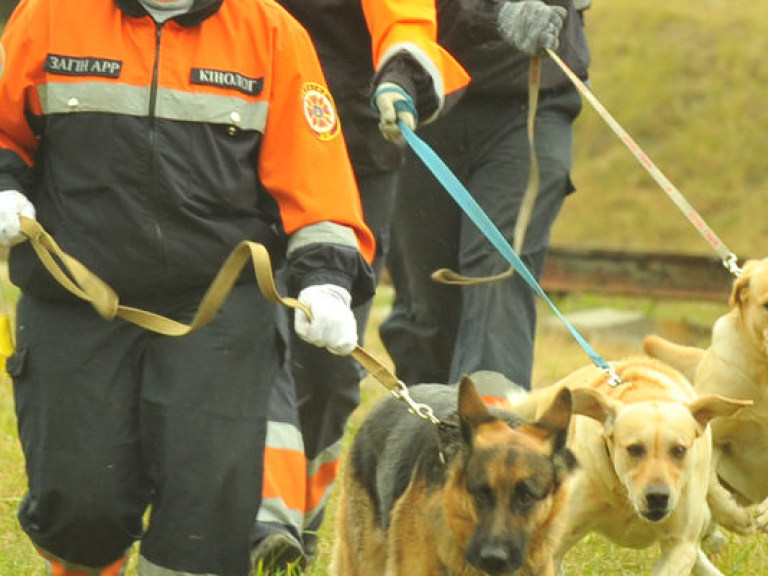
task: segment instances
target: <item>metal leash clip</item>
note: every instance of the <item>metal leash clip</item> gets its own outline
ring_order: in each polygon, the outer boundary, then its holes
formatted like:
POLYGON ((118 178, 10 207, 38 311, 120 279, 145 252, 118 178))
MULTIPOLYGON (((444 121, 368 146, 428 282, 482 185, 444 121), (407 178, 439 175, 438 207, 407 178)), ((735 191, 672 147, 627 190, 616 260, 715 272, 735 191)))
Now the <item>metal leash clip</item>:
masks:
POLYGON ((735 254, 731 253, 722 261, 723 266, 737 278, 741 277, 743 272, 741 268, 738 264, 738 259, 735 254))
POLYGON ((411 396, 405 383, 399 380, 398 381, 398 390, 392 389, 391 392, 394 397, 405 402, 411 412, 423 419, 435 425, 439 425, 440 421, 434 414, 433 410, 429 405, 415 402, 411 396))
POLYGON ((610 365, 606 367, 602 368, 609 376, 608 384, 612 387, 616 387, 625 383, 610 365))

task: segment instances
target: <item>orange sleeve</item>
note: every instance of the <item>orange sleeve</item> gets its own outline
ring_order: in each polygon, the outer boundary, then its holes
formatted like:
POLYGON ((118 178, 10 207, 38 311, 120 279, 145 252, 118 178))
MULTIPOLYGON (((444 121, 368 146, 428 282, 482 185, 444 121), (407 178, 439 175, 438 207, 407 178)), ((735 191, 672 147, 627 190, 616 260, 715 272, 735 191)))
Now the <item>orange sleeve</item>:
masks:
POLYGON ((260 158, 259 172, 262 182, 278 203, 286 233, 291 234, 305 226, 327 221, 351 228, 355 233, 360 251, 368 262, 372 261, 375 243, 372 233, 364 222, 358 191, 339 122, 338 116, 312 43, 306 31, 291 19, 284 17, 279 19, 275 32, 272 83, 269 89, 269 109, 260 158))
POLYGON ((466 87, 470 78, 461 65, 444 49, 437 42, 437 14, 434 0, 362 0, 362 4, 372 40, 372 51, 377 71, 395 49, 402 47, 411 50, 416 58, 433 77, 441 100, 445 94, 455 92, 466 87))
MULTIPOLYGON (((40 103, 35 87, 37 83, 33 76, 35 70, 41 70, 45 55, 36 50, 35 43, 45 39, 44 12, 45 2, 36 3, 23 0, 13 13, 4 30, 1 42, 5 56, 2 75, 0 79, 0 145, 0 154, 5 155, 9 151, 21 158, 28 166, 32 166, 32 161, 37 145, 37 140, 27 121, 26 112, 40 114, 40 103)), ((6 166, 6 161, 1 161, 0 166, 6 166)))

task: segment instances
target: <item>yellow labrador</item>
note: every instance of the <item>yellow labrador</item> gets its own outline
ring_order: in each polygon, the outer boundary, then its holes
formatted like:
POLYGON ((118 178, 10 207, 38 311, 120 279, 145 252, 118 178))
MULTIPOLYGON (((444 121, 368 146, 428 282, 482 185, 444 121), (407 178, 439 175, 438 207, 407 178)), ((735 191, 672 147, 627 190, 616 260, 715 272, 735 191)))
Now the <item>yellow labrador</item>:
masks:
POLYGON ((550 399, 563 385, 572 390, 574 416, 570 428, 568 444, 581 466, 573 478, 566 513, 566 531, 556 559, 559 565, 568 550, 590 532, 599 532, 621 546, 639 549, 659 543, 661 554, 652 573, 657 576, 687 576, 696 568, 697 574, 714 576, 722 574, 702 552, 700 542, 709 526, 710 518, 707 496, 711 467, 711 438, 707 424, 712 418, 731 415, 745 404, 714 395, 699 397, 682 374, 657 360, 638 356, 611 364, 623 382, 613 387, 606 373, 594 366, 582 368, 554 385, 531 393, 522 402, 513 400, 513 410, 524 417, 534 417, 550 403, 550 399))
MULTIPOLYGON (((705 349, 678 345, 654 335, 646 338, 643 344, 645 352, 670 364, 687 374, 698 394, 719 393, 734 398, 750 400, 754 403, 733 418, 718 420, 712 424, 715 465, 719 479, 743 505, 757 504, 756 526, 768 533, 768 416, 768 259, 748 261, 744 264, 742 276, 734 281, 730 299, 730 310, 716 321, 712 331, 710 347, 705 349)), ((735 512, 721 514, 713 507, 715 520, 727 527, 743 524, 746 511, 740 510, 740 516, 735 512)))

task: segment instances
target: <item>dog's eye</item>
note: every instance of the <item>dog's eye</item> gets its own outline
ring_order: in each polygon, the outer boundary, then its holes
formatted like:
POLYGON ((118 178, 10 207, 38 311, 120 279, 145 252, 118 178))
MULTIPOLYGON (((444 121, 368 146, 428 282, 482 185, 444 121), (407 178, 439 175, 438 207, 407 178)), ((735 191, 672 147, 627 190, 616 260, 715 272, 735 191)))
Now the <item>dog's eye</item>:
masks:
POLYGON ((492 490, 487 486, 483 486, 472 490, 472 496, 474 500, 477 507, 482 508, 492 507, 494 503, 494 496, 492 490))
POLYGON ((528 507, 533 505, 539 498, 534 492, 529 489, 529 487, 524 484, 519 484, 515 490, 515 500, 518 505, 524 507, 528 507))
POLYGON ((676 459, 680 459, 684 458, 687 452, 687 448, 682 445, 675 445, 670 451, 671 456, 676 459))
POLYGON ((627 447, 627 451, 629 455, 635 458, 639 458, 645 455, 645 448, 640 444, 632 444, 627 447))

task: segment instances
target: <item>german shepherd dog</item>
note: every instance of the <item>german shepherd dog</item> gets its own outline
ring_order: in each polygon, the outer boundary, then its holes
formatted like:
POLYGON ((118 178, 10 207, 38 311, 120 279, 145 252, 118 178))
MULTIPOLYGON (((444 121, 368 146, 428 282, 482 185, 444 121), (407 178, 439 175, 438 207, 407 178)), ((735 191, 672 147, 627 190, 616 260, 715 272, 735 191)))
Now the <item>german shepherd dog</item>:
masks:
POLYGON ((566 444, 572 411, 570 390, 563 388, 539 420, 530 423, 509 412, 485 406, 471 378, 464 375, 458 387, 424 383, 409 389, 414 401, 431 406, 440 422, 438 426, 409 412, 404 404, 393 397, 381 401, 363 422, 348 453, 338 508, 331 574, 338 576, 493 576, 554 575, 553 556, 560 540, 562 511, 567 500, 567 481, 578 464, 566 444))

